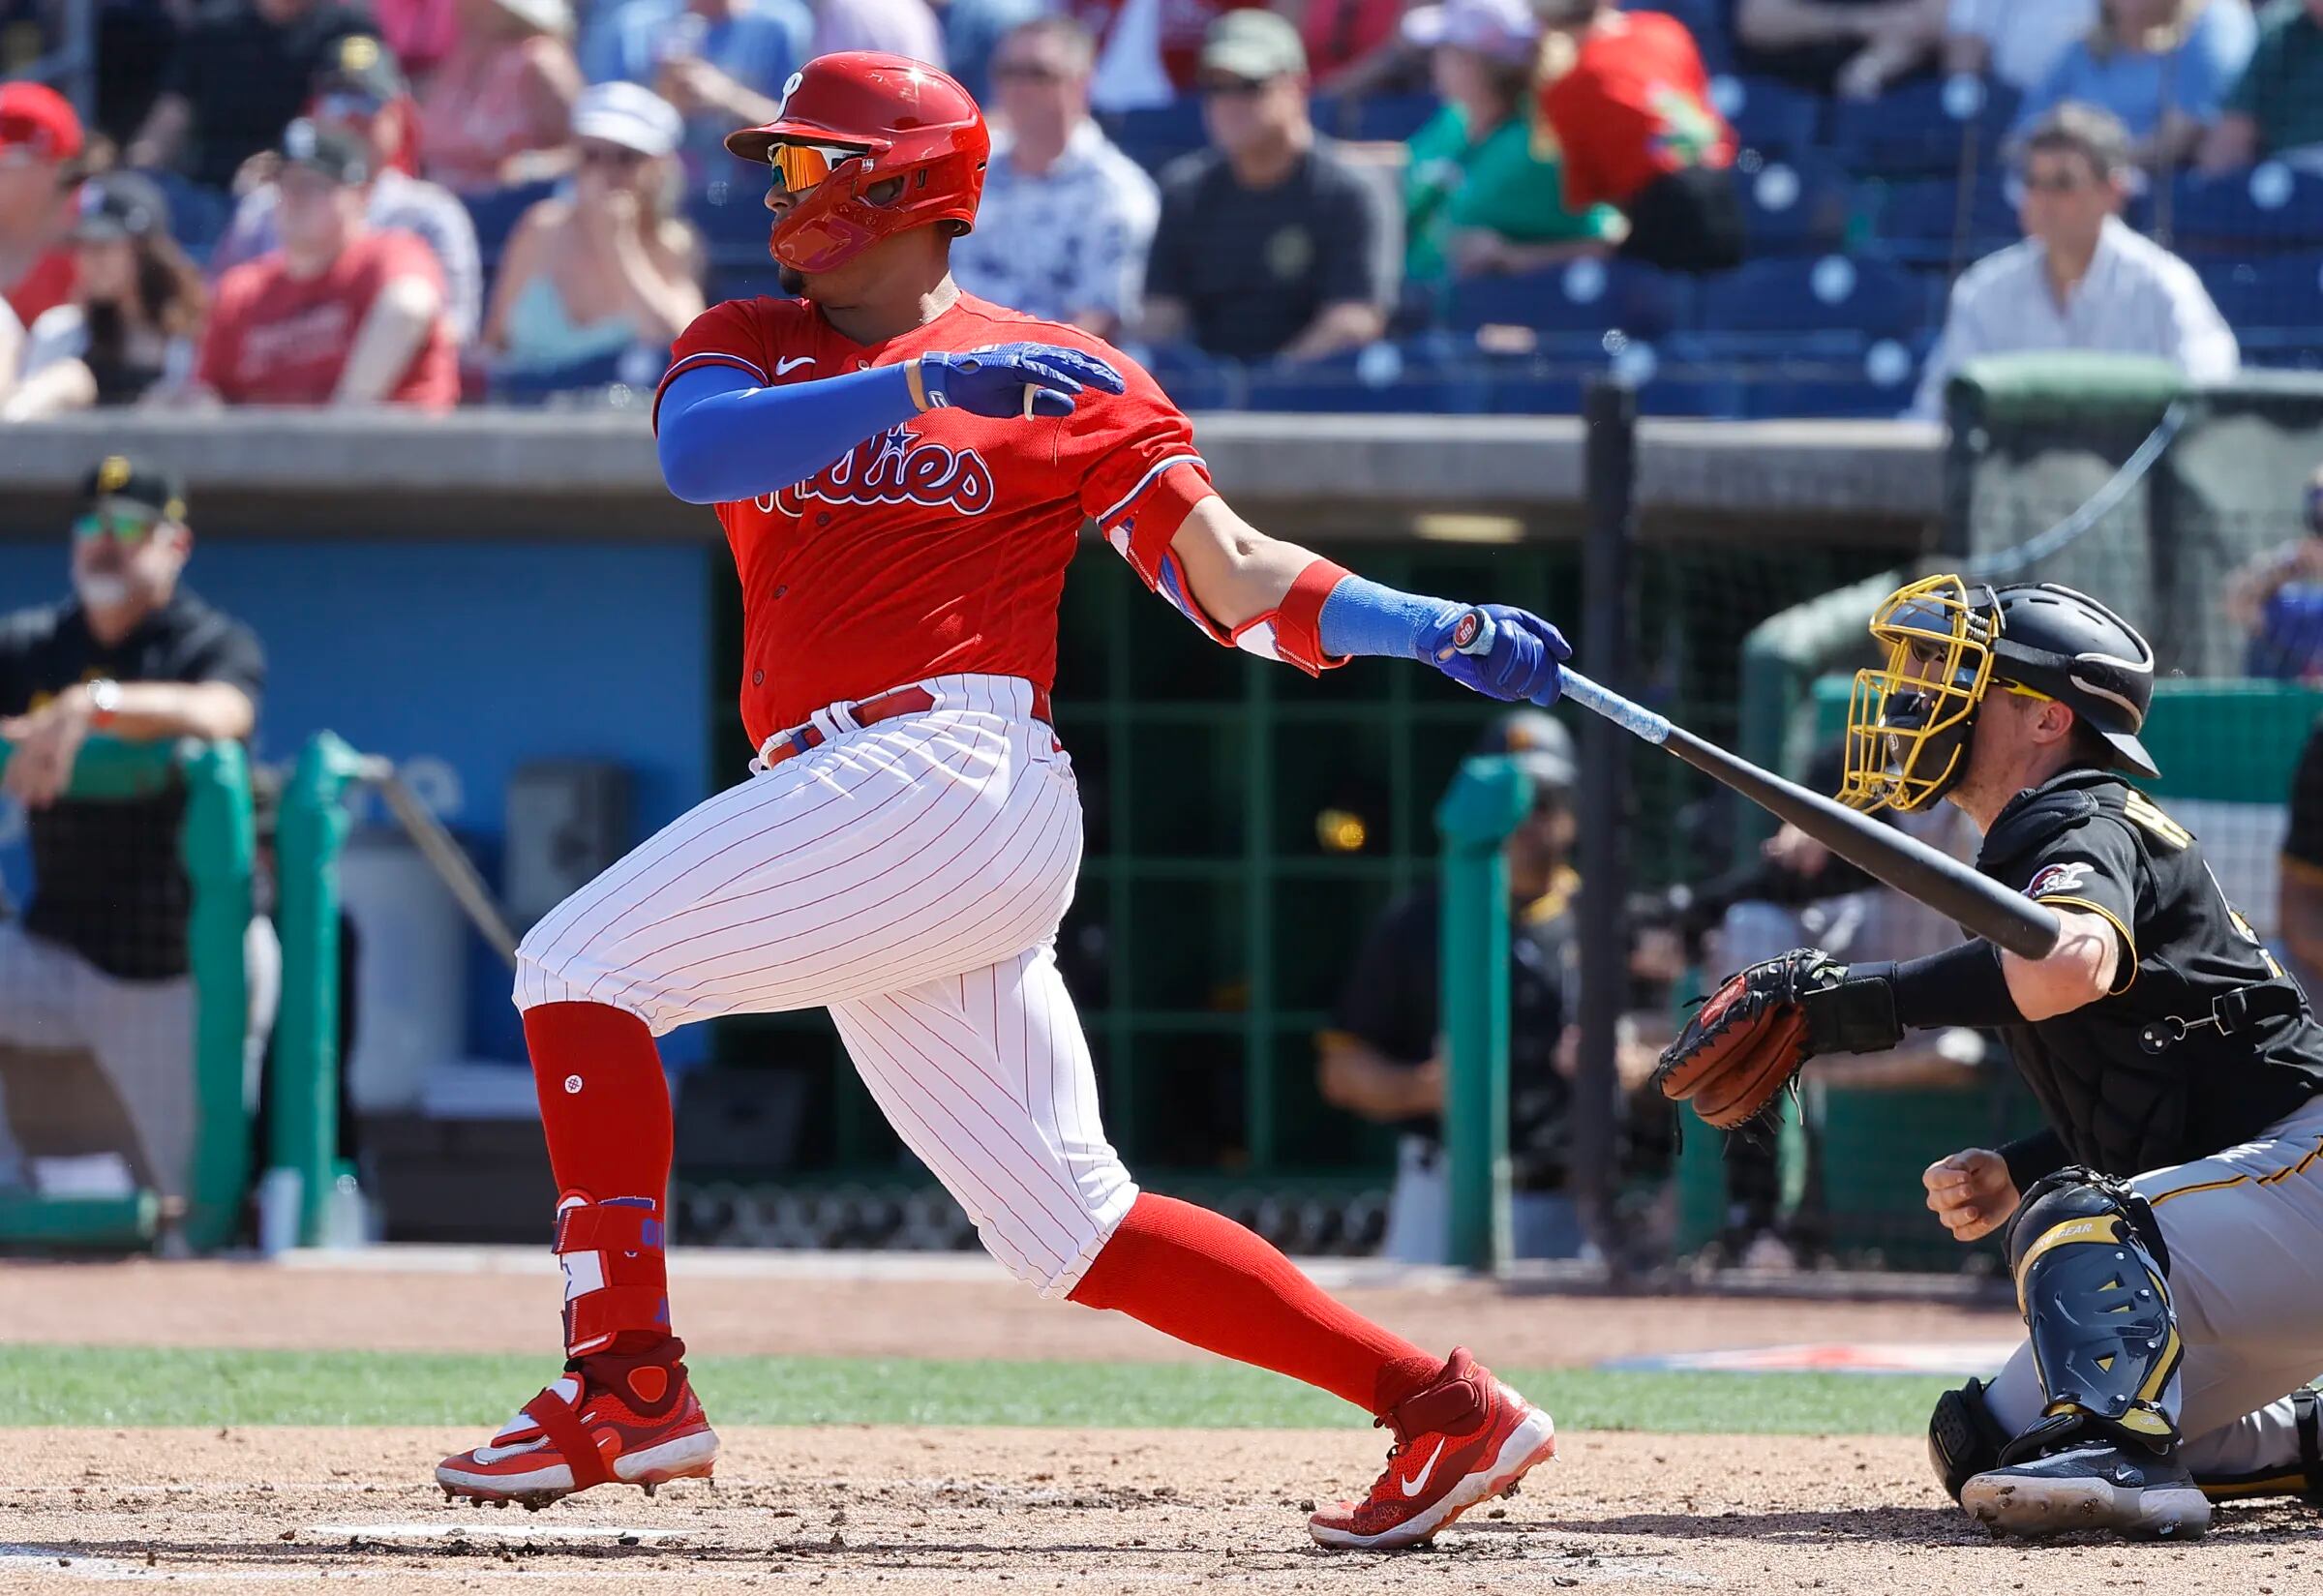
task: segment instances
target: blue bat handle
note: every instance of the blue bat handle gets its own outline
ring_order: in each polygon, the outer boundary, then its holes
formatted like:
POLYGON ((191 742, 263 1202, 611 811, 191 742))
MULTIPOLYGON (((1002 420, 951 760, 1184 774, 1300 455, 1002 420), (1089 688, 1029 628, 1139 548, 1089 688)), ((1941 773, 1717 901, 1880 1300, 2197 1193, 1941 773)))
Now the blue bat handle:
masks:
POLYGON ((1561 696, 1614 722, 1632 734, 1656 746, 1665 743, 1672 734, 1673 726, 1667 718, 1628 700, 1566 666, 1559 671, 1561 696))

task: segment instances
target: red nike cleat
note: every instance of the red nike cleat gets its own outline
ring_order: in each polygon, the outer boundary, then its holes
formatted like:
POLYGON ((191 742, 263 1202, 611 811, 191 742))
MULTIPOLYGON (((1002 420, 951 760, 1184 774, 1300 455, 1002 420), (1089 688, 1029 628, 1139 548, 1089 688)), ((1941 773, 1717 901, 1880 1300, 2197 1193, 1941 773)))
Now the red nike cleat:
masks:
POLYGON ((683 1342, 673 1339, 649 1352, 635 1356, 601 1354, 580 1359, 482 1446, 443 1460, 435 1473, 447 1497, 498 1503, 515 1501, 531 1510, 603 1483, 634 1484, 649 1491, 671 1479, 710 1476, 719 1443, 692 1391, 682 1361, 683 1342))
POLYGON ((1422 1545, 1467 1510, 1494 1495, 1512 1494, 1528 1470, 1554 1456, 1554 1426, 1550 1416, 1496 1380, 1465 1348, 1457 1348, 1434 1383, 1374 1421, 1396 1433, 1387 1467, 1364 1501, 1342 1503, 1310 1518, 1311 1534, 1322 1547, 1338 1549, 1396 1550, 1422 1545))

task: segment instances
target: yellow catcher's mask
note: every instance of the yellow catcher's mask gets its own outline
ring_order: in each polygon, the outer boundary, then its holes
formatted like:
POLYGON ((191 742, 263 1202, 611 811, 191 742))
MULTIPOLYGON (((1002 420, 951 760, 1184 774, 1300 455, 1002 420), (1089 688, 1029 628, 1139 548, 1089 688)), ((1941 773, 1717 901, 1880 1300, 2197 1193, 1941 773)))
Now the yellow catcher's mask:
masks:
POLYGON ((1957 575, 1938 575, 1905 586, 1883 601, 1870 622, 1871 635, 1886 649, 1885 667, 1858 671, 1851 692, 1841 801, 1862 810, 1916 810, 1941 798, 1963 774, 1969 754, 1969 735, 1977 708, 1993 680, 1994 647, 2001 633, 2001 607, 1990 587, 1970 588, 1957 575))

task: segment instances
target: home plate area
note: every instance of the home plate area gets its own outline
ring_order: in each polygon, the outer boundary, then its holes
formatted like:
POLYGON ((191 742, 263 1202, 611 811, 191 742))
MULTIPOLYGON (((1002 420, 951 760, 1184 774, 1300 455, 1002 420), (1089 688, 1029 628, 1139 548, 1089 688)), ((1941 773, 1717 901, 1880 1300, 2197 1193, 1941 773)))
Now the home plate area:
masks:
POLYGON ((1307 1541, 1302 1521, 1319 1491, 1357 1491, 1378 1464, 1375 1433, 1357 1430, 1082 1430, 854 1427, 741 1430, 730 1434, 717 1486, 680 1481, 650 1501, 635 1491, 600 1490, 537 1513, 445 1507, 427 1471, 465 1431, 278 1428, 226 1430, 0 1430, 0 1589, 17 1596, 136 1582, 272 1591, 295 1581, 346 1581, 365 1591, 560 1587, 673 1592, 764 1585, 904 1592, 942 1591, 1524 1591, 1584 1586, 1613 1591, 2082 1592, 2095 1588, 2266 1596, 2323 1587, 2323 1551, 2306 1508, 2233 1511, 2206 1542, 2158 1548, 2097 1542, 2037 1547, 1995 1541, 1937 1495, 1919 1443, 1906 1438, 1664 1436, 1583 1431, 1513 1499, 1478 1511, 1426 1551, 1399 1555, 1325 1553, 1307 1541))

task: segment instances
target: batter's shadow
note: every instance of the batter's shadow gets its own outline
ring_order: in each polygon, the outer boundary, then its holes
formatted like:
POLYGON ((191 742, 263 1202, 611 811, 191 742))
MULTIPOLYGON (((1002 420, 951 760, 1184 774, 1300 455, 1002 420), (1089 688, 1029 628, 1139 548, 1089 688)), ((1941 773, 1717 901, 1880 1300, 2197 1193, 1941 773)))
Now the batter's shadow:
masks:
POLYGON ((1825 1510, 1727 1511, 1715 1514, 1642 1513, 1593 1518, 1551 1518, 1534 1520, 1521 1525, 1493 1523, 1490 1528, 1543 1533, 1657 1537, 1693 1541, 1705 1539, 1823 1545, 1857 1543, 1935 1545, 1986 1545, 1991 1533, 1954 1507, 1870 1507, 1825 1510))

